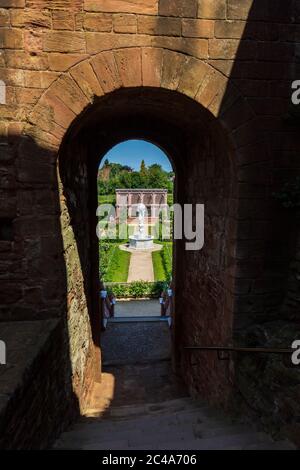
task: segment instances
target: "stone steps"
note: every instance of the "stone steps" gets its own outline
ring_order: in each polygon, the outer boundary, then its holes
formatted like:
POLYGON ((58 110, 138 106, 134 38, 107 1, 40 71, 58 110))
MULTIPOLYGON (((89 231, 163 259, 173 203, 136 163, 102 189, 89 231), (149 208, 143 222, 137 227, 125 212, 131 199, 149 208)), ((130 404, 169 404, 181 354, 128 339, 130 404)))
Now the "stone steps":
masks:
POLYGON ((127 449, 138 450, 157 450, 252 449, 293 449, 292 445, 285 441, 276 442, 265 433, 256 431, 248 425, 235 423, 218 410, 213 409, 200 402, 187 397, 172 400, 168 400, 160 404, 149 404, 112 407, 107 410, 102 418, 83 418, 67 432, 63 433, 55 445, 55 449, 66 449, 123 450, 127 449))

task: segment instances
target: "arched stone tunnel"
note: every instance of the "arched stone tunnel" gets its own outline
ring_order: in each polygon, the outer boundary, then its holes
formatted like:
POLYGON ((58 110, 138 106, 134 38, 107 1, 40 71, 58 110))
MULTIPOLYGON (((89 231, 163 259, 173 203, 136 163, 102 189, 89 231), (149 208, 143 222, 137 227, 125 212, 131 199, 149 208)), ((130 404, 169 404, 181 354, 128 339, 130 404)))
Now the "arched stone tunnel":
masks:
MULTIPOLYGON (((101 156, 117 142, 131 138, 141 138, 150 140, 161 146, 171 157, 176 169, 177 179, 175 201, 181 204, 206 204, 206 226, 207 247, 201 254, 185 251, 185 241, 177 241, 175 253, 175 279, 176 307, 173 350, 176 361, 183 362, 183 345, 211 342, 208 333, 220 344, 230 343, 232 339, 232 311, 229 307, 232 294, 230 282, 234 283, 234 255, 232 251, 235 237, 235 222, 234 213, 229 213, 230 202, 236 199, 236 191, 233 151, 226 134, 212 114, 203 107, 180 93, 152 87, 136 87, 113 92, 93 106, 90 111, 79 117, 66 136, 59 154, 61 171, 66 199, 81 263, 81 269, 87 281, 85 293, 77 290, 77 294, 81 299, 85 296, 92 312, 98 313, 98 241, 96 237, 96 221, 97 198, 96 177, 101 156), (182 311, 190 311, 189 320, 183 318, 182 311), (196 306, 191 291, 196 291, 198 298, 196 306), (199 277, 193 280, 195 268, 199 271, 199 277), (91 287, 93 276, 95 284, 91 287), (183 272, 181 266, 187 267, 183 272)), ((216 386, 223 387, 223 398, 227 385, 224 381, 222 366, 217 374, 219 383, 213 380, 206 392, 212 396, 216 386)), ((99 321, 96 317, 96 332, 99 336, 99 321)), ((181 364, 182 370, 188 370, 185 364, 181 364)))
POLYGON ((101 379, 101 343, 99 321, 98 241, 96 235, 97 186, 96 175, 100 159, 114 145, 129 138, 146 139, 161 147, 173 162, 177 176, 175 202, 205 205, 205 245, 201 251, 185 251, 184 240, 175 243, 175 313, 172 339, 174 368, 184 379, 191 393, 237 412, 255 414, 267 427, 276 429, 298 442, 299 430, 298 415, 299 372, 275 358, 234 356, 225 364, 211 352, 202 352, 197 366, 193 366, 183 346, 198 345, 289 347, 297 332, 299 318, 294 306, 299 296, 293 278, 298 265, 295 240, 298 235, 294 214, 281 208, 272 195, 300 170, 297 158, 299 143, 294 117, 290 115, 290 86, 297 68, 296 48, 299 17, 297 2, 290 0, 285 6, 273 1, 202 0, 168 1, 96 2, 79 0, 61 5, 45 1, 8 2, 0 16, 4 53, 0 58, 0 77, 7 85, 7 105, 0 105, 1 157, 2 178, 0 213, 4 236, 0 242, 1 282, 0 339, 6 339, 9 362, 28 354, 17 368, 19 375, 3 398, 3 424, 9 430, 0 442, 2 446, 26 448, 45 447, 85 406, 93 381, 101 379), (29 433, 24 418, 28 415, 39 416, 29 433), (33 393, 28 383, 34 384, 36 401, 27 406, 33 393), (47 382, 41 371, 47 367, 47 382))

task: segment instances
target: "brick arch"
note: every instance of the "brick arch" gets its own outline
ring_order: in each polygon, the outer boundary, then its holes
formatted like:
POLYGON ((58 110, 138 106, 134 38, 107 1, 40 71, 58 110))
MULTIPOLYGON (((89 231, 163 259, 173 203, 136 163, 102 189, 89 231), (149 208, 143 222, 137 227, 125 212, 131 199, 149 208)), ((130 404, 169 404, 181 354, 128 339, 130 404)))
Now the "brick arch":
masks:
POLYGON ((121 88, 144 87, 156 87, 169 90, 176 91, 194 100, 211 113, 231 136, 235 147, 239 146, 233 131, 254 117, 254 112, 238 89, 230 83, 230 79, 204 61, 195 57, 167 49, 152 47, 128 47, 104 51, 81 61, 62 74, 43 94, 29 116, 28 121, 27 133, 51 149, 58 150, 64 136, 74 119, 95 102, 98 98, 121 88))
MULTIPOLYGON (((205 127, 207 118, 213 127, 222 127, 220 143, 213 142, 213 149, 204 146, 205 158, 209 159, 212 154, 221 173, 225 171, 222 159, 227 151, 227 139, 236 149, 239 145, 236 130, 253 118, 253 112, 243 97, 221 73, 202 60, 177 52, 161 48, 145 47, 135 47, 110 50, 99 53, 75 65, 57 79, 44 93, 29 116, 29 126, 25 131, 43 148, 49 148, 54 158, 59 153, 65 155, 67 181, 59 182, 62 213, 66 214, 65 222, 61 224, 61 233, 64 243, 75 246, 75 255, 64 250, 65 266, 73 265, 76 274, 77 304, 74 308, 75 316, 80 309, 93 313, 93 317, 83 314, 81 321, 87 334, 89 353, 81 352, 84 359, 81 364, 73 364, 80 379, 75 385, 76 395, 80 397, 84 395, 82 391, 89 388, 88 382, 98 373, 100 349, 99 326, 97 322, 97 304, 94 298, 99 290, 96 284, 92 286, 88 279, 97 277, 86 273, 96 273, 96 267, 89 264, 90 252, 95 244, 83 227, 88 227, 89 233, 92 225, 87 213, 72 225, 69 220, 76 221, 76 213, 84 213, 77 204, 72 207, 76 191, 82 191, 76 201, 86 201, 86 194, 90 192, 88 172, 84 163, 86 155, 79 161, 75 162, 74 151, 80 153, 80 148, 72 143, 71 153, 63 147, 72 141, 72 133, 80 122, 89 122, 89 117, 100 108, 104 101, 114 100, 116 95, 134 91, 138 94, 140 89, 147 91, 167 92, 189 102, 203 114, 205 127), (76 175, 82 184, 76 186, 76 175), (90 246, 82 248, 87 239, 90 246)), ((188 268, 180 280, 182 286, 194 285, 195 269, 199 269, 199 277, 206 274, 207 259, 211 257, 211 270, 216 264, 219 268, 217 283, 209 278, 201 289, 211 293, 214 304, 200 295, 201 301, 206 309, 216 306, 215 325, 221 321, 226 326, 215 331, 220 345, 232 340, 232 320, 234 308, 234 269, 226 266, 226 273, 230 274, 230 280, 224 278, 222 259, 225 250, 227 258, 234 258, 235 222, 229 212, 227 201, 237 196, 236 186, 228 176, 224 192, 226 209, 213 193, 216 187, 208 183, 205 196, 210 202, 209 210, 213 219, 224 212, 225 222, 217 237, 213 236, 213 221, 209 224, 210 242, 207 253, 199 264, 190 255, 188 260, 178 257, 177 263, 188 268), (215 300, 221 290, 226 300, 222 303, 220 295, 218 300, 219 306, 215 300), (230 187, 235 185, 233 197, 230 187), (188 269, 189 261, 194 268, 188 269)), ((191 202, 197 202, 194 197, 200 184, 196 180, 201 173, 198 162, 199 150, 205 140, 205 134, 198 148, 192 140, 195 164, 189 170, 193 177, 191 187, 192 195, 191 202)), ((216 382, 221 388, 226 382, 225 372, 220 365, 206 363, 215 371, 209 384, 207 379, 205 394, 211 395, 216 382)), ((204 340, 201 332, 198 337, 179 323, 174 343, 182 345, 194 338, 199 341, 204 340)), ((191 387, 197 389, 198 384, 190 367, 181 356, 177 361, 191 387)), ((207 315, 198 331, 206 331, 212 319, 207 315)), ((189 307, 192 312, 191 324, 196 321, 197 310, 191 301, 189 307)), ((188 299, 181 296, 178 306, 183 311, 188 299)), ((72 350, 76 350, 76 338, 71 338, 72 350)), ((67 275, 72 278, 74 273, 67 269, 67 275)), ((185 181, 181 182, 182 195, 185 181)), ((193 136, 198 142, 199 138, 194 132, 193 136)), ((72 321, 76 321, 71 311, 72 321)), ((66 296, 72 300, 72 294, 66 296)), ((95 214, 94 206, 91 212, 95 214)))

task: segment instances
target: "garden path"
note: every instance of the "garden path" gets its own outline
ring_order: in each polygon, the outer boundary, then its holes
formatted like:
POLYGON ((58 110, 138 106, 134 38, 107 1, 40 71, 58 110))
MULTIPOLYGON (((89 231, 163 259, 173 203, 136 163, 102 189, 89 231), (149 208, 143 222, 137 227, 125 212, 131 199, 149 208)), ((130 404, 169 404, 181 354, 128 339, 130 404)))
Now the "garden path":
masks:
POLYGON ((146 252, 142 251, 132 251, 130 262, 127 282, 142 281, 154 282, 154 273, 152 259, 152 255, 150 251, 146 252))

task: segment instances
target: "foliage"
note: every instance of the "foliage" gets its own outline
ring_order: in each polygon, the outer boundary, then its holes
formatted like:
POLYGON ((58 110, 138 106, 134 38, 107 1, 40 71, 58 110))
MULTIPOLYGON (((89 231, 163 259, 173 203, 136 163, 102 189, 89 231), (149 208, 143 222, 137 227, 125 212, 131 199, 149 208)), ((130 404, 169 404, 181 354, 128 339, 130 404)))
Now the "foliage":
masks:
POLYGON ((168 194, 167 198, 167 202, 169 206, 172 206, 174 202, 174 198, 173 194, 168 194))
POLYGON ((145 164, 143 159, 141 163, 140 171, 133 171, 130 167, 114 163, 110 163, 106 159, 103 166, 99 172, 98 183, 98 195, 114 194, 116 189, 158 188, 166 188, 170 194, 173 190, 173 181, 174 173, 163 170, 160 164, 154 164, 148 167, 145 164), (106 178, 103 177, 105 171, 106 178), (108 169, 110 173, 106 173, 108 169))
POLYGON ((165 269, 163 263, 162 256, 160 251, 155 251, 157 252, 152 252, 152 259, 154 274, 154 279, 157 281, 162 281, 166 280, 166 274, 165 269))
POLYGON ((170 282, 172 275, 172 242, 159 242, 164 247, 160 251, 152 252, 152 258, 154 273, 154 277, 156 281, 163 281, 170 282))
POLYGON ((140 174, 142 178, 146 178, 147 176, 147 169, 145 163, 145 161, 143 160, 141 161, 140 170, 140 174))
POLYGON ((284 208, 296 208, 300 207, 300 177, 296 177, 294 180, 289 182, 285 183, 280 191, 276 193, 273 193, 273 195, 281 204, 284 208))
POLYGON ((115 205, 116 203, 116 198, 115 194, 108 194, 106 195, 99 195, 98 198, 98 204, 110 204, 115 205))
POLYGON ((112 293, 118 298, 147 298, 149 297, 158 298, 163 290, 167 287, 165 282, 151 282, 137 281, 130 283, 106 283, 106 287, 109 294, 112 293))
POLYGON ((166 274, 166 281, 169 283, 171 281, 172 277, 173 254, 173 243, 168 242, 164 242, 163 244, 163 248, 161 252, 164 267, 166 274))
POLYGON ((107 241, 101 241, 100 248, 100 276, 103 281, 118 282, 126 282, 128 277, 128 273, 130 260, 130 253, 122 250, 121 251, 118 245, 121 241, 118 241, 118 244, 107 241))
POLYGON ((113 251, 114 248, 109 242, 105 241, 101 241, 101 243, 99 251, 99 274, 101 279, 105 279, 109 264, 113 251))

